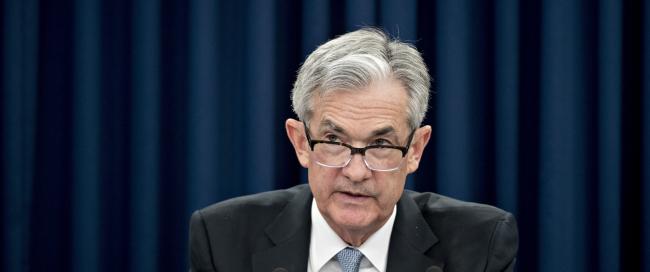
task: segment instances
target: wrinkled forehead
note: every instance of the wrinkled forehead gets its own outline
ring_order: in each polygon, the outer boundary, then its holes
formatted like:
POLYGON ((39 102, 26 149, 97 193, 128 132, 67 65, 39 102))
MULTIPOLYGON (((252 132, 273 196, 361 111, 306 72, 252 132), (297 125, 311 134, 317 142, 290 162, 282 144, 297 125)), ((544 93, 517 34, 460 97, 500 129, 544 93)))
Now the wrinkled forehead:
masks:
POLYGON ((311 129, 318 131, 329 130, 337 132, 344 132, 351 134, 383 134, 395 132, 399 134, 408 133, 409 128, 406 91, 398 84, 394 84, 390 83, 377 84, 359 89, 343 89, 324 92, 313 98, 313 114, 309 121, 311 129))

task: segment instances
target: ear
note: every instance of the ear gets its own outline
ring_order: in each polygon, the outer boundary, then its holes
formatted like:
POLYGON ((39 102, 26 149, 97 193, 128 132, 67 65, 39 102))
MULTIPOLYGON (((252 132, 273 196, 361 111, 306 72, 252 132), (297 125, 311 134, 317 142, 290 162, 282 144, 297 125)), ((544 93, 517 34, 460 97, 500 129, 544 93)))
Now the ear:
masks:
POLYGON ((289 118, 285 123, 285 127, 287 135, 293 146, 296 153, 297 158, 303 167, 308 168, 309 164, 309 153, 310 149, 307 141, 303 123, 297 120, 289 118))
POLYGON ((407 169, 408 173, 412 173, 416 171, 419 165, 424 150, 431 136, 432 128, 428 125, 417 129, 413 138, 412 142, 407 159, 407 169))

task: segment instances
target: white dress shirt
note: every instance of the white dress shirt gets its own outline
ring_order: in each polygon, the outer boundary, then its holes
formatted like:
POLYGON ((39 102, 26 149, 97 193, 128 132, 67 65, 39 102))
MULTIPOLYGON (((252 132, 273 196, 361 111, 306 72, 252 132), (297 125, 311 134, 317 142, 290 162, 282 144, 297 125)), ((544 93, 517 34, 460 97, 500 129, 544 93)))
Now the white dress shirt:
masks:
MULTIPOLYGON (((325 220, 318 209, 315 200, 312 200, 311 215, 311 233, 310 248, 308 264, 308 272, 341 272, 341 267, 335 257, 338 252, 346 247, 351 247, 337 235, 325 220)), ((374 233, 358 248, 364 255, 361 262, 359 272, 385 272, 390 239, 396 215, 396 207, 394 207, 391 215, 387 222, 378 230, 374 233)))

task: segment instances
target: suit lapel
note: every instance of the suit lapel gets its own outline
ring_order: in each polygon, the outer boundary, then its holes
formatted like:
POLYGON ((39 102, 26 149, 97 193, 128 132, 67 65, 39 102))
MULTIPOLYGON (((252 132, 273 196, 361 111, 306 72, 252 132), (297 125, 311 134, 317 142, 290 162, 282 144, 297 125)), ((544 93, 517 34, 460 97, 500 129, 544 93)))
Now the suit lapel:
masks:
POLYGON ((310 217, 311 202, 312 196, 308 185, 302 185, 295 188, 298 191, 295 196, 286 206, 276 218, 274 222, 265 229, 266 234, 272 242, 274 246, 265 250, 254 253, 252 257, 253 265, 253 271, 258 272, 265 272, 274 271, 276 272, 307 271, 307 262, 308 258, 311 222, 310 217))
POLYGON ((394 227, 391 236, 387 267, 387 272, 400 271, 442 271, 442 265, 425 255, 425 252, 439 241, 422 216, 419 208, 413 200, 404 192, 397 205, 397 213, 394 227))

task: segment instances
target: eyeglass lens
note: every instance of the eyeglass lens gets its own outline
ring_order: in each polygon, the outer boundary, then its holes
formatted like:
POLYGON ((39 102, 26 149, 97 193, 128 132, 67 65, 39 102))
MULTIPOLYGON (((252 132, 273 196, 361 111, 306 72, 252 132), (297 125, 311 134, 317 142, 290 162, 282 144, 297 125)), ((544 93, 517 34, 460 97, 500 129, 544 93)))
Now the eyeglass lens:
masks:
MULTIPOLYGON (((351 150, 347 147, 336 144, 321 143, 314 146, 314 153, 316 161, 326 166, 333 167, 343 167, 351 160, 351 150)), ((400 165, 402 158, 402 154, 400 150, 392 148, 371 148, 366 150, 364 158, 369 167, 376 170, 388 170, 396 168, 400 165)))

